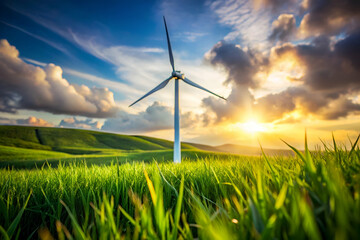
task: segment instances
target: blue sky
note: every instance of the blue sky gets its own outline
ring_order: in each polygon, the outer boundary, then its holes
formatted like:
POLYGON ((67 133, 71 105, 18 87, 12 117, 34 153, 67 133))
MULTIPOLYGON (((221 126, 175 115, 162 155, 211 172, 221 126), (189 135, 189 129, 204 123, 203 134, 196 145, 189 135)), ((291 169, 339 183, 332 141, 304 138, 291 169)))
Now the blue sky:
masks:
POLYGON ((107 1, 99 3, 93 3, 88 1, 84 4, 72 1, 39 1, 35 5, 26 0, 21 3, 10 1, 1 7, 1 37, 6 39, 21 50, 22 56, 35 59, 44 62, 54 62, 65 67, 74 66, 79 70, 93 70, 104 77, 116 77, 111 68, 111 64, 107 64, 90 54, 74 41, 71 34, 75 34, 87 39, 91 39, 108 46, 115 45, 121 45, 135 47, 148 47, 166 49, 166 41, 162 16, 168 14, 167 19, 175 51, 182 51, 189 58, 199 58, 226 34, 227 29, 217 23, 215 16, 210 11, 201 1, 189 1, 178 4, 174 3, 169 4, 158 1, 107 1), (182 16, 172 17, 172 8, 182 16))
POLYGON ((0 31, 4 52, 10 56, 11 49, 16 48, 18 60, 3 59, 6 66, 0 76, 6 89, 0 93, 5 107, 0 111, 1 124, 23 124, 26 118, 29 125, 43 125, 98 129, 115 132, 143 134, 172 139, 172 119, 173 83, 162 90, 129 109, 128 105, 140 97, 169 76, 171 69, 168 59, 165 31, 162 16, 166 17, 174 53, 176 68, 183 71, 192 80, 229 99, 224 103, 198 90, 181 84, 182 129, 184 140, 213 144, 232 142, 247 143, 250 137, 255 145, 258 138, 263 138, 268 146, 277 147, 273 142, 295 126, 302 131, 306 128, 313 128, 314 135, 326 136, 331 131, 339 131, 339 135, 357 134, 359 129, 354 127, 359 121, 359 94, 356 80, 358 51, 349 54, 347 50, 358 36, 359 24, 358 6, 349 0, 339 7, 335 1, 302 0, 282 1, 263 0, 195 1, 181 1, 16 1, 0 1, 0 31), (337 65, 336 60, 342 57, 354 68, 339 68, 335 73, 322 62, 324 57, 329 57, 331 64, 337 65), (22 87, 25 83, 39 92, 37 100, 31 96, 22 87), (25 81, 20 78, 26 73, 11 65, 20 60, 23 67, 30 73, 25 81), (334 76, 345 76, 345 83, 339 88, 334 76), (42 88, 34 88, 37 76, 42 82, 42 88), (326 79, 335 87, 326 89, 326 79), (338 9, 338 15, 333 15, 333 9, 338 9), (23 85, 15 85, 17 81, 24 81, 23 85), (216 129, 213 133, 208 133, 209 128, 216 129), (40 103, 49 98, 49 104, 40 103), (246 131, 250 127, 253 131, 246 131))
MULTIPOLYGON (((165 34, 162 16, 166 14, 174 51, 180 54, 183 59, 201 60, 204 54, 208 50, 228 32, 227 28, 218 23, 215 15, 205 3, 200 1, 165 2, 159 1, 124 1, 88 2, 84 3, 71 1, 39 1, 35 4, 25 1, 3 1, 1 9, 0 37, 6 39, 19 50, 22 58, 34 60, 43 63, 53 63, 60 66, 114 81, 127 83, 133 79, 124 79, 117 71, 118 63, 101 58, 95 54, 88 48, 87 43, 92 42, 105 47, 118 46, 132 48, 136 52, 136 48, 149 48, 162 53, 167 50, 165 34)), ((72 83, 82 84, 83 80, 78 77, 69 74, 65 71, 63 76, 72 83)), ((126 96, 115 93, 115 100, 124 100, 126 96)))

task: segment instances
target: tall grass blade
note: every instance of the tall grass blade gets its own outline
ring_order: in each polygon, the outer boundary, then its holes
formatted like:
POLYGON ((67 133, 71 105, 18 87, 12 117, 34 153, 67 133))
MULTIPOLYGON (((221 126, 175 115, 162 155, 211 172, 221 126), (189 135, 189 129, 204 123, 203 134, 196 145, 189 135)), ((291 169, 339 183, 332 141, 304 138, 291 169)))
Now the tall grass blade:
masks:
POLYGON ((173 239, 176 239, 177 233, 179 227, 179 223, 181 211, 181 207, 183 203, 184 185, 184 176, 183 174, 181 179, 179 193, 176 205, 174 217, 174 228, 172 236, 173 239))
POLYGON ((150 193, 152 200, 154 205, 156 206, 157 202, 157 196, 155 191, 154 186, 148 175, 147 171, 144 168, 144 173, 146 180, 150 193))
POLYGON ((32 194, 32 192, 31 190, 23 206, 7 230, 7 233, 10 239, 13 237, 13 233, 14 234, 16 229, 19 224, 26 207, 32 194))
POLYGON ((60 201, 61 203, 65 208, 67 212, 68 213, 71 220, 71 222, 74 228, 76 236, 79 239, 81 239, 85 240, 86 239, 86 235, 85 234, 81 228, 76 218, 72 213, 67 205, 61 200, 60 201))
POLYGON ((351 156, 355 150, 357 146, 358 140, 359 142, 360 135, 360 134, 359 134, 356 140, 352 146, 352 147, 349 153, 348 154, 347 158, 348 160, 352 157, 351 156))
POLYGON ((6 240, 10 240, 10 238, 8 234, 5 229, 1 226, 0 227, 0 232, 2 236, 3 239, 6 240))

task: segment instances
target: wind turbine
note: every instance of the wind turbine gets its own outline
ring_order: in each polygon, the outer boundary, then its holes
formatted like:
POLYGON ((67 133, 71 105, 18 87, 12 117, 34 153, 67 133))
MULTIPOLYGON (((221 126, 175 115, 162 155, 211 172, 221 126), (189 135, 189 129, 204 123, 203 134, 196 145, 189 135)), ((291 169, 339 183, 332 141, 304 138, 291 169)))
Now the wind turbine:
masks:
POLYGON ((181 155, 180 134, 180 130, 179 123, 180 119, 179 112, 179 81, 182 81, 194 87, 198 88, 214 95, 225 100, 225 98, 210 91, 186 78, 184 74, 179 71, 175 70, 174 64, 174 60, 168 31, 166 23, 165 17, 163 17, 167 38, 168 49, 170 62, 173 72, 172 70, 171 76, 166 79, 153 89, 137 100, 128 107, 130 107, 155 92, 163 88, 168 84, 170 80, 175 79, 175 100, 174 123, 174 151, 173 160, 176 164, 181 162, 181 155))

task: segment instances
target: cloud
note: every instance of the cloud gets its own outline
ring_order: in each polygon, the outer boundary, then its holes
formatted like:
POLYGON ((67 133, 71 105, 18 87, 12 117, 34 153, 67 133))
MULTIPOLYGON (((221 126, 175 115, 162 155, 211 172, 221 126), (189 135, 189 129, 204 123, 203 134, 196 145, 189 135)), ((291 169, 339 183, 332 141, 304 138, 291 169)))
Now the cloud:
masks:
POLYGON ((314 37, 325 35, 330 36, 335 36, 340 33, 344 33, 348 34, 357 30, 360 26, 360 2, 356 0, 326 0, 304 0, 300 1, 296 0, 253 0, 255 8, 266 10, 270 9, 273 14, 287 12, 291 14, 283 14, 279 15, 278 19, 273 22, 272 31, 269 39, 273 40, 279 37, 278 40, 287 41, 286 36, 294 35, 295 22, 295 18, 280 19, 281 16, 290 15, 296 15, 302 19, 297 30, 297 37, 303 38, 314 37), (285 39, 281 39, 280 35, 285 37, 285 39))
POLYGON ((232 90, 226 101, 217 98, 211 97, 204 98, 202 101, 202 104, 207 110, 203 117, 206 121, 205 124, 211 124, 212 122, 211 116, 209 116, 209 112, 213 112, 215 115, 215 122, 219 122, 224 121, 232 122, 245 121, 249 114, 252 110, 252 106, 254 101, 254 96, 250 92, 246 86, 241 87, 234 85, 232 90))
POLYGON ((62 119, 60 123, 59 122, 59 127, 72 128, 95 129, 93 130, 96 130, 101 129, 102 125, 103 124, 98 121, 93 121, 95 120, 91 119, 80 120, 75 117, 70 117, 72 118, 68 118, 62 119))
POLYGON ((256 111, 262 118, 261 119, 266 122, 271 122, 282 118, 284 114, 292 111, 296 109, 296 104, 293 93, 297 93, 298 89, 294 88, 290 88, 285 91, 275 94, 269 94, 257 100, 257 103, 253 107, 256 111))
POLYGON ((257 53, 248 48, 243 48, 234 44, 222 42, 216 44, 206 57, 211 64, 222 67, 228 72, 227 84, 232 84, 232 90, 227 102, 221 102, 212 97, 203 99, 203 106, 215 115, 215 121, 225 121, 234 122, 243 121, 255 115, 265 122, 283 122, 287 119, 299 119, 307 117, 311 117, 319 119, 335 119, 347 117, 349 114, 360 114, 360 104, 356 100, 360 93, 360 49, 358 45, 360 41, 360 33, 356 32, 335 43, 325 36, 315 38, 310 44, 300 44, 296 45, 287 43, 272 48, 268 56, 257 53), (263 85, 260 78, 268 82, 271 75, 282 71, 282 77, 289 82, 290 86, 276 93, 269 93, 259 97, 255 97, 254 92, 261 90, 263 85))
POLYGON ((37 126, 47 127, 51 127, 55 126, 51 123, 50 123, 43 119, 34 117, 35 116, 30 116, 29 118, 25 119, 14 119, 4 118, 0 118, 0 124, 5 125, 24 125, 37 126))
POLYGON ((270 36, 269 35, 269 40, 274 41, 278 40, 281 41, 288 41, 296 31, 296 23, 294 15, 290 14, 281 14, 272 24, 272 32, 270 36))
POLYGON ((255 88, 259 86, 260 81, 254 77, 255 73, 263 66, 267 64, 267 60, 258 52, 247 48, 243 48, 239 45, 234 44, 222 41, 214 45, 212 49, 205 55, 205 59, 215 66, 223 67, 226 71, 228 75, 225 84, 232 84, 255 88))
POLYGON ((253 0, 255 7, 258 8, 263 7, 270 8, 273 12, 282 10, 283 9, 287 9, 293 7, 297 2, 297 0, 253 0))
POLYGON ((18 50, 9 44, 7 40, 4 39, 0 41, 0 111, 5 112, 15 113, 20 109, 44 111, 56 114, 64 114, 79 115, 91 117, 105 117, 114 116, 117 110, 112 93, 106 88, 98 88, 96 87, 90 88, 84 85, 70 84, 67 80, 62 77, 62 68, 53 64, 48 64, 44 69, 27 63, 20 59, 18 50))
MULTIPOLYGON (((103 32, 96 28, 89 30, 87 26, 74 25, 68 21, 63 21, 57 25, 58 19, 53 16, 46 13, 36 14, 39 9, 32 9, 32 11, 26 11, 18 5, 11 5, 11 9, 20 13, 28 17, 37 23, 59 35, 83 50, 99 59, 107 62, 113 65, 117 75, 124 84, 120 85, 95 76, 90 76, 85 73, 80 73, 71 69, 64 68, 63 72, 100 84, 123 94, 123 98, 118 103, 119 105, 126 106, 151 89, 169 76, 171 72, 171 68, 166 47, 166 38, 163 34, 163 45, 165 48, 143 46, 143 47, 112 44, 103 32)), ((173 16, 168 24, 176 22, 178 20, 183 23, 178 26, 183 26, 184 20, 191 24, 185 29, 179 31, 185 33, 185 39, 190 41, 209 33, 213 28, 212 22, 216 23, 208 8, 204 8, 204 2, 195 3, 190 0, 191 4, 183 4, 176 1, 167 2, 160 3, 160 10, 166 12, 181 8, 185 8, 181 16, 173 16), (194 14, 188 14, 190 10, 194 14), (198 10, 203 11, 200 15, 198 10)), ((200 84, 206 82, 206 86, 210 89, 219 89, 218 94, 222 95, 229 90, 221 85, 223 78, 222 73, 214 70, 211 66, 204 65, 201 58, 190 60, 187 58, 183 61, 182 56, 188 57, 185 52, 176 53, 176 46, 173 48, 175 60, 175 66, 179 69, 183 70, 190 79, 200 84)), ((201 99, 206 93, 196 90, 195 93, 186 90, 189 86, 184 86, 184 90, 181 95, 182 101, 182 108, 190 109, 201 104, 201 99)), ((172 101, 173 97, 173 92, 170 88, 172 84, 171 82, 168 87, 164 89, 161 95, 154 95, 138 104, 139 107, 149 106, 151 100, 172 101)))
POLYGON ((321 0, 305 0, 302 5, 302 11, 307 12, 303 18, 300 25, 299 30, 301 35, 307 37, 307 36, 322 35, 335 35, 344 31, 347 32, 351 32, 356 29, 360 26, 359 22, 360 18, 360 2, 356 0, 329 0, 325 1, 321 0))
POLYGON ((354 68, 359 69, 360 67, 360 43, 359 45, 360 39, 360 29, 359 31, 352 34, 345 39, 340 41, 335 45, 336 51, 336 52, 339 56, 340 57, 351 63, 351 64, 354 68))
POLYGON ((299 64, 306 68, 306 72, 301 81, 313 91, 321 91, 329 96, 335 97, 341 94, 347 93, 354 90, 359 90, 360 85, 359 78, 359 59, 360 49, 357 45, 358 41, 360 41, 360 31, 359 33, 355 33, 342 40, 338 41, 333 47, 330 42, 330 39, 326 37, 320 37, 313 40, 311 44, 302 44, 298 45, 286 44, 272 49, 274 58, 281 58, 289 54, 295 55, 299 64))
POLYGON ((258 9, 254 8, 254 5, 252 1, 244 0, 235 1, 229 0, 225 1, 221 0, 218 0, 213 2, 209 5, 218 17, 221 24, 228 26, 232 28, 231 32, 227 34, 224 38, 225 41, 241 40, 243 44, 252 46, 256 46, 263 47, 264 43, 269 35, 269 30, 271 29, 270 20, 272 18, 271 13, 264 8, 258 9))
MULTIPOLYGON (((268 63, 268 59, 258 52, 247 48, 242 48, 241 46, 223 41, 221 41, 214 46, 205 56, 206 61, 213 65, 224 69, 227 74, 227 78, 225 84, 232 86, 232 89, 228 97, 226 103, 222 100, 211 97, 204 98, 202 101, 202 105, 209 111, 215 113, 216 117, 216 122, 223 121, 240 121, 245 119, 249 114, 242 114, 245 112, 250 113, 255 100, 253 95, 250 91, 250 89, 256 89, 260 87, 262 80, 256 76, 256 73, 267 67, 268 63)), ((205 118, 208 119, 209 115, 205 118)))
MULTIPOLYGON (((138 47, 134 47, 122 45, 117 45, 107 46, 97 42, 96 38, 88 39, 71 31, 72 40, 79 46, 87 52, 100 59, 116 66, 116 73, 127 85, 134 89, 145 91, 152 88, 162 80, 161 78, 165 79, 169 76, 170 70, 170 66, 167 54, 163 49, 159 48, 138 47)), ((175 63, 177 63, 176 59, 175 57, 175 63)))
POLYGON ((197 32, 193 32, 185 31, 187 32, 178 33, 180 34, 176 34, 172 37, 175 38, 180 39, 184 41, 192 42, 196 41, 199 37, 200 38, 204 36, 208 34, 207 33, 197 32))
POLYGON ((360 53, 360 49, 356 46, 356 42, 360 40, 360 33, 354 33, 354 34, 338 42, 332 47, 330 41, 327 37, 321 37, 317 38, 310 44, 302 44, 298 45, 286 44, 272 48, 272 59, 280 59, 287 56, 295 56, 298 64, 302 66, 305 70, 302 76, 297 80, 301 85, 289 88, 278 94, 271 94, 257 100, 257 108, 261 109, 263 114, 273 120, 280 118, 285 114, 295 110, 301 111, 303 115, 313 115, 321 119, 337 119, 341 117, 345 117, 352 113, 357 114, 360 110, 360 105, 352 99, 360 93, 360 80, 359 62, 357 57, 360 53), (268 112, 272 114, 265 114, 268 112))
MULTIPOLYGON (((307 13, 303 19, 297 34, 305 36, 303 32, 308 31, 307 36, 316 36, 309 44, 298 44, 284 43, 296 35, 296 23, 294 14, 282 14, 273 22, 272 31, 267 40, 284 42, 279 46, 271 48, 269 52, 261 53, 250 44, 244 43, 250 47, 244 47, 228 42, 219 42, 204 56, 212 65, 222 67, 229 74, 225 84, 231 84, 232 90, 226 103, 221 102, 211 97, 203 99, 203 106, 215 115, 215 121, 229 121, 234 122, 241 121, 254 115, 261 115, 262 121, 271 122, 284 122, 288 119, 299 120, 300 116, 306 116, 322 119, 335 119, 346 117, 350 114, 358 114, 360 106, 355 100, 360 91, 360 57, 360 50, 358 42, 360 42, 360 32, 355 30, 358 28, 359 4, 352 1, 321 1, 311 0, 302 2, 302 10, 307 13), (348 33, 343 40, 327 37, 344 31, 348 33), (277 86, 274 92, 271 84, 277 86)), ((262 9, 269 7, 274 11, 294 6, 292 2, 277 0, 260 0, 255 2, 255 7, 262 9)), ((227 10, 222 12, 227 19, 232 19, 234 24, 241 26, 243 23, 237 22, 232 14, 237 8, 246 9, 246 4, 240 1, 232 1, 222 5, 218 3, 220 7, 225 5, 227 10)))
POLYGON ((358 121, 355 122, 345 123, 342 122, 329 125, 326 125, 314 126, 311 128, 327 131, 345 130, 348 131, 355 131, 360 132, 360 122, 358 121))
MULTIPOLYGON (((88 73, 80 72, 70 68, 63 68, 62 70, 66 73, 73 76, 92 82, 111 89, 113 91, 125 94, 132 93, 137 94, 141 94, 141 92, 135 88, 131 87, 126 84, 112 80, 96 76, 88 73)), ((46 67, 48 64, 31 59, 27 58, 21 58, 24 60, 35 65, 46 67)))
MULTIPOLYGON (((125 103, 130 104, 156 86, 168 77, 171 72, 171 68, 167 51, 154 51, 158 48, 134 47, 121 45, 109 46, 97 42, 96 38, 92 39, 86 39, 79 35, 73 33, 74 41, 86 51, 96 57, 112 64, 116 67, 116 72, 122 80, 124 80, 130 88, 137 90, 129 92, 125 95, 131 94, 131 98, 125 103), (153 49, 153 51, 148 51, 148 49, 153 49)), ((183 71, 189 79, 209 89, 218 89, 217 92, 219 95, 223 95, 226 89, 221 83, 224 77, 221 71, 216 70, 208 64, 204 64, 203 59, 196 59, 191 61, 187 60, 185 61, 180 58, 181 54, 174 52, 175 62, 175 66, 183 71)), ((202 96, 206 96, 206 92, 192 88, 181 83, 181 104, 182 108, 192 109, 201 104, 202 96)), ((154 94, 140 102, 138 106, 142 107, 147 106, 154 101, 173 101, 172 81, 168 86, 163 89, 161 94, 154 94)))
MULTIPOLYGON (((161 130, 172 129, 174 125, 173 124, 173 114, 171 108, 163 105, 158 102, 155 102, 145 110, 137 114, 133 114, 123 111, 119 111, 116 118, 110 118, 106 120, 102 128, 102 130, 118 132, 125 132, 134 133, 147 132, 161 130)), ((199 123, 199 117, 191 112, 187 112, 181 115, 181 127, 184 128, 192 126, 199 123)))

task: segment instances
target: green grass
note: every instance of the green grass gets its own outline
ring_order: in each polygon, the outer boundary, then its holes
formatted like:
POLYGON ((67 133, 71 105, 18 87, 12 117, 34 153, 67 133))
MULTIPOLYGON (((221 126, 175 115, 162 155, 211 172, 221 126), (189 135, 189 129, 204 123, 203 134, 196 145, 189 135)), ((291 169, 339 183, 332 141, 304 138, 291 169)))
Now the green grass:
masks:
MULTIPOLYGON (((133 136, 116 134, 76 129, 50 128, 36 127, 14 126, 0 126, 0 145, 32 149, 57 150, 64 148, 77 148, 82 149, 86 148, 109 149, 134 150, 157 150, 172 149, 173 142, 155 138, 140 136, 133 136)), ((197 149, 187 144, 182 144, 182 149, 197 149)))
MULTIPOLYGON (((205 152, 198 152, 198 158, 192 154, 192 150, 184 151, 182 155, 191 154, 180 164, 165 162, 157 163, 149 159, 150 163, 114 161, 109 165, 90 165, 78 162, 65 165, 61 164, 54 168, 41 168, 30 170, 18 170, 0 169, 0 233, 2 238, 25 239, 29 237, 46 239, 50 236, 60 239, 159 239, 351 239, 360 239, 360 151, 356 141, 350 150, 340 149, 334 142, 334 146, 327 146, 324 151, 309 152, 306 147, 303 153, 294 148, 295 156, 281 157, 249 157, 234 155, 210 155, 205 152)), ((149 157, 145 152, 132 152, 134 158, 140 160, 149 157)), ((152 157, 158 159, 171 153, 170 150, 162 150, 152 157)))
MULTIPOLYGON (((70 154, 49 151, 26 149, 15 148, 3 146, 0 146, 0 150, 3 154, 0 158, 0 168, 27 169, 37 168, 43 166, 48 167, 46 166, 56 167, 60 164, 74 164, 85 161, 87 165, 97 164, 98 165, 110 165, 115 162, 123 163, 138 162, 151 162, 156 159, 159 162, 172 162, 173 156, 173 150, 141 151, 127 151, 111 149, 90 149, 86 148, 82 149, 74 148, 75 149, 70 148, 62 149, 62 151, 70 154)), ((182 157, 194 159, 201 157, 202 158, 213 158, 230 159, 228 158, 239 159, 243 157, 241 155, 212 152, 197 150, 191 150, 187 149, 182 151, 182 157)))
MULTIPOLYGON (((166 140, 162 139, 153 138, 145 136, 137 136, 135 137, 143 139, 145 140, 159 145, 167 149, 172 149, 173 147, 173 142, 171 141, 166 140)), ((189 144, 185 143, 181 143, 181 148, 184 149, 197 149, 197 148, 189 144)))
POLYGON ((14 162, 31 159, 32 160, 40 159, 55 158, 63 158, 71 156, 69 154, 50 151, 44 150, 38 150, 22 148, 15 147, 1 146, 0 147, 1 159, 0 163, 5 161, 14 162))
MULTIPOLYGON (((48 162, 55 167, 60 161, 67 162, 80 159, 92 163, 107 164, 113 161, 149 161, 155 158, 166 161, 172 158, 172 153, 173 143, 166 140, 142 136, 133 136, 91 131, 74 129, 50 128, 15 126, 0 126, 0 167, 33 168, 48 162)), ((195 154, 204 155, 203 151, 200 151, 189 144, 183 143, 182 146, 185 156, 193 157, 195 154), (195 150, 188 154, 187 150, 195 150)), ((209 153, 213 155, 216 153, 209 153)))
MULTIPOLYGON (((86 160, 87 164, 110 164, 117 161, 121 163, 127 162, 140 161, 149 162, 156 158, 160 162, 172 161, 173 155, 173 142, 161 139, 142 136, 133 136, 91 131, 74 129, 50 128, 15 126, 0 126, 0 168, 8 167, 17 169, 24 168, 36 168, 43 165, 55 167, 61 162, 65 164, 86 160)), ((222 153, 203 151, 186 143, 182 143, 183 157, 187 158, 208 157, 224 157, 228 156, 239 157, 236 155, 231 155, 222 153)))

